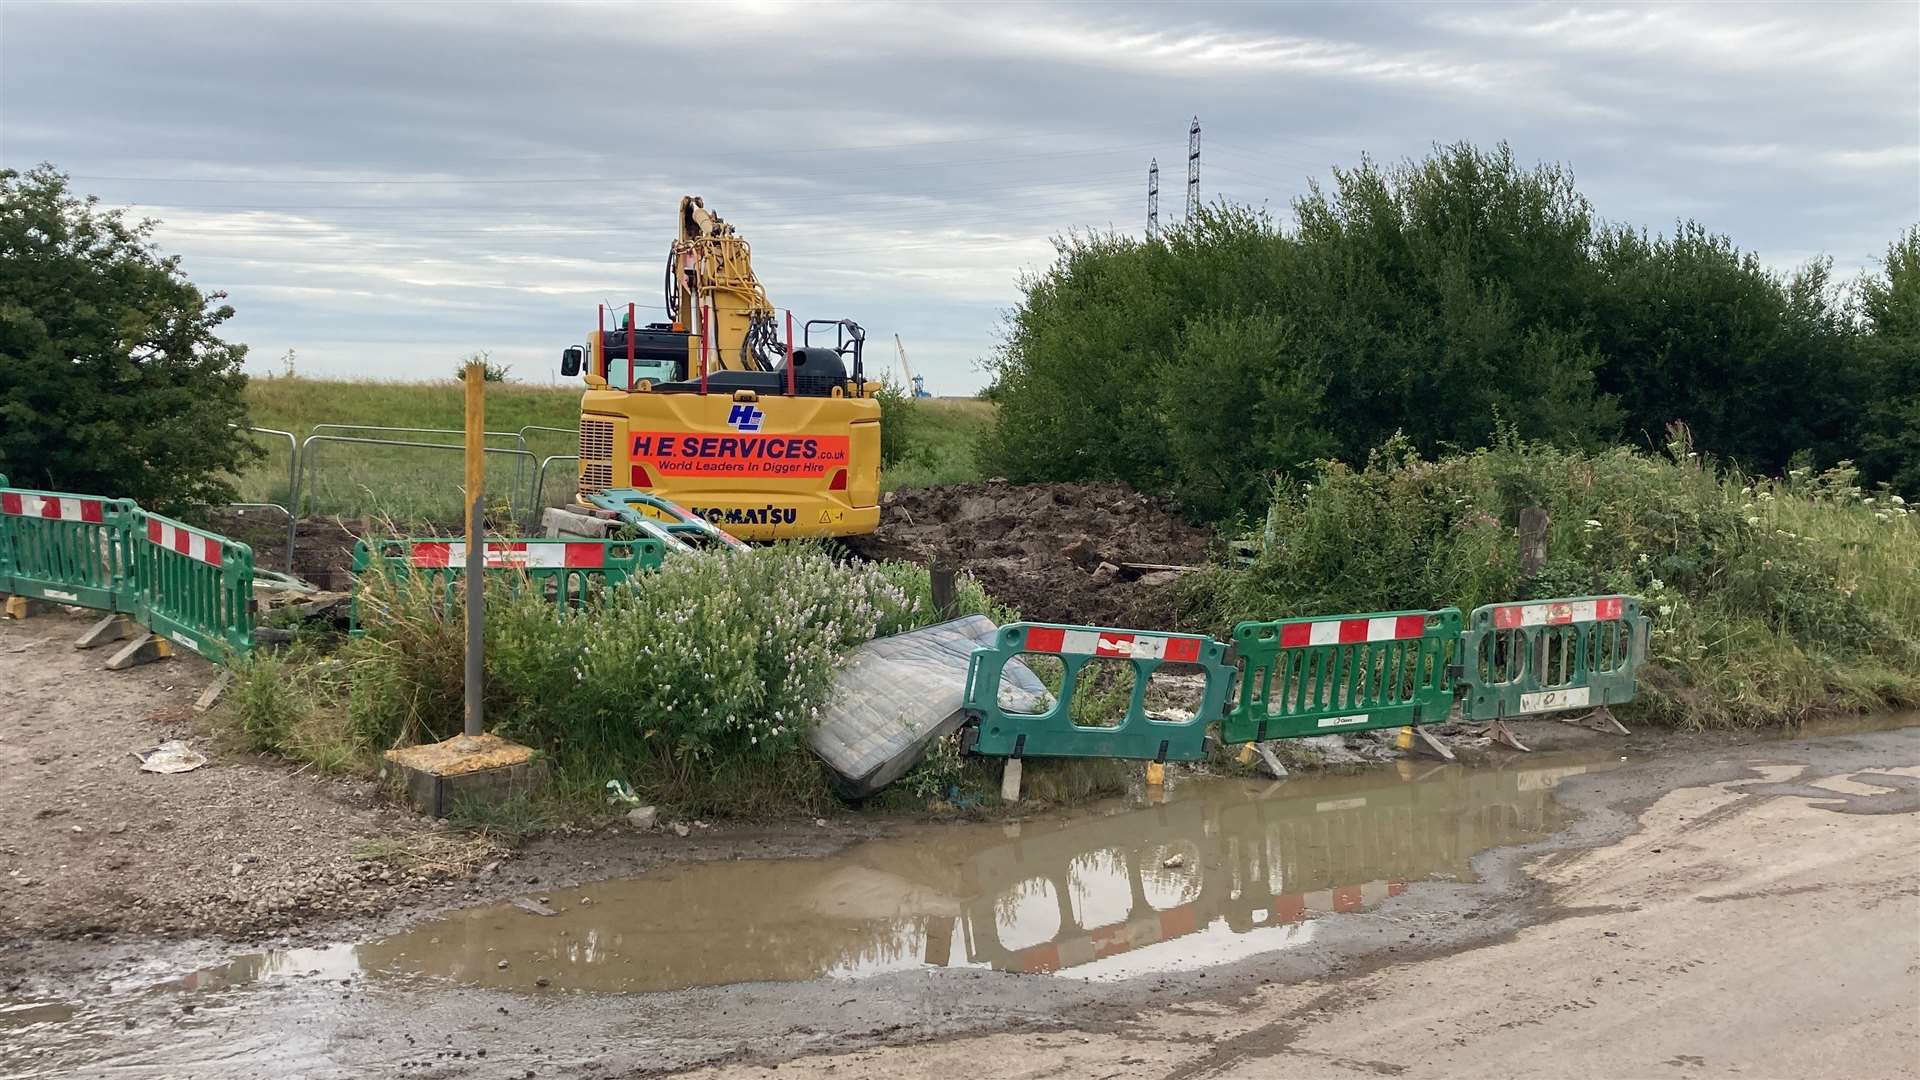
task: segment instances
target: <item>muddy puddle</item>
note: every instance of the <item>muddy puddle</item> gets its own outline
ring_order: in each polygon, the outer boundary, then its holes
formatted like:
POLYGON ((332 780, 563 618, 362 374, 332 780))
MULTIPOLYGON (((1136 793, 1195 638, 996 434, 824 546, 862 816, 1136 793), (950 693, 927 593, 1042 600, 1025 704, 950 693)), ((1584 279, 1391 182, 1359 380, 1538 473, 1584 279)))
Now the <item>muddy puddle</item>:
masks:
POLYGON ((1618 766, 1622 759, 1605 751, 1545 757, 1506 770, 1410 763, 1357 775, 1303 777, 1285 783, 1188 780, 1163 803, 1053 821, 924 827, 850 848, 837 856, 695 864, 457 911, 388 938, 350 945, 245 956, 178 981, 180 988, 228 987, 284 978, 429 980, 527 992, 654 992, 734 983, 849 978, 927 966, 1112 978, 1216 963, 1310 939, 1315 916, 1368 911, 1414 881, 1466 879, 1471 856, 1491 847, 1525 842, 1556 832, 1568 819, 1548 793, 1564 777, 1618 766))

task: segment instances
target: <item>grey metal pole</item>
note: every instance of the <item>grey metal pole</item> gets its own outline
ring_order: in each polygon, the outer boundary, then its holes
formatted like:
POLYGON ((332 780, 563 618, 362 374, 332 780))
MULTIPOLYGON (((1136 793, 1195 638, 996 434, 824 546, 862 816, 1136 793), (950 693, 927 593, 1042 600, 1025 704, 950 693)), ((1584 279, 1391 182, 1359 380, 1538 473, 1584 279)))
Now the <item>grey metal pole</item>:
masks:
POLYGON ((471 737, 479 736, 484 730, 483 701, 484 692, 483 669, 484 625, 484 568, 483 497, 476 495, 469 504, 468 541, 466 556, 466 628, 467 634, 464 681, 465 706, 464 717, 464 735, 471 737))

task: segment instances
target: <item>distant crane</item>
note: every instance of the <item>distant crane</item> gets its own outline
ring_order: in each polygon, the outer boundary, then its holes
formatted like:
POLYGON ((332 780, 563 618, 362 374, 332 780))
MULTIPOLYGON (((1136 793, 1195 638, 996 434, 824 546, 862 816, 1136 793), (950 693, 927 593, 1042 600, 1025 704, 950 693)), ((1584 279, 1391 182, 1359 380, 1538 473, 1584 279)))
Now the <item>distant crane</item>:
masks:
POLYGON ((895 334, 896 348, 900 368, 907 384, 911 389, 911 396, 916 399, 933 397, 925 388, 923 377, 915 374, 911 368, 900 336, 895 334))

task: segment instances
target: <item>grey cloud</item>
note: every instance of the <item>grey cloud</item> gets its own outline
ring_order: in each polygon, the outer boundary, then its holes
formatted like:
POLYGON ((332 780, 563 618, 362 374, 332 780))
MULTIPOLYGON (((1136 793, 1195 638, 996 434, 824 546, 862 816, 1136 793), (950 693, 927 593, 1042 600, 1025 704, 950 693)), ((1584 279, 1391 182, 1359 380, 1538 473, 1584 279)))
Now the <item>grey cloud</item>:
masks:
POLYGON ((738 6, 268 5, 71 7, 0 6, 0 164, 52 160, 105 198, 157 216, 198 282, 229 291, 262 367, 291 345, 321 369, 362 375, 439 377, 459 353, 486 346, 526 375, 548 372, 560 346, 581 336, 601 299, 654 302, 675 197, 698 190, 746 232, 774 301, 811 315, 854 314, 883 342, 898 331, 939 390, 972 389, 1021 271, 1045 265, 1051 235, 1076 227, 1142 228, 1146 159, 1161 160, 1163 221, 1181 212, 1187 117, 1204 119, 1203 193, 1284 207, 1314 177, 1359 158, 1417 156, 1432 142, 1509 140, 1523 160, 1568 160, 1605 218, 1660 228, 1692 215, 1784 266, 1823 250, 1853 269, 1920 215, 1920 10, 1911 6, 1119 5, 738 6))

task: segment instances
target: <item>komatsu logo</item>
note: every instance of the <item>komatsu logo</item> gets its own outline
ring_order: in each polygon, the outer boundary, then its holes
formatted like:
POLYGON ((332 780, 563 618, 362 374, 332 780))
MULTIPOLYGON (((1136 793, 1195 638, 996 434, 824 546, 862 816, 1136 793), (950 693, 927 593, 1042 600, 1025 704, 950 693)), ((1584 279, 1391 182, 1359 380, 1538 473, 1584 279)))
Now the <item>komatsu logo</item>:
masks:
POLYGON ((750 404, 737 404, 732 407, 727 420, 728 425, 742 432, 756 432, 760 430, 764 415, 763 411, 750 404))

